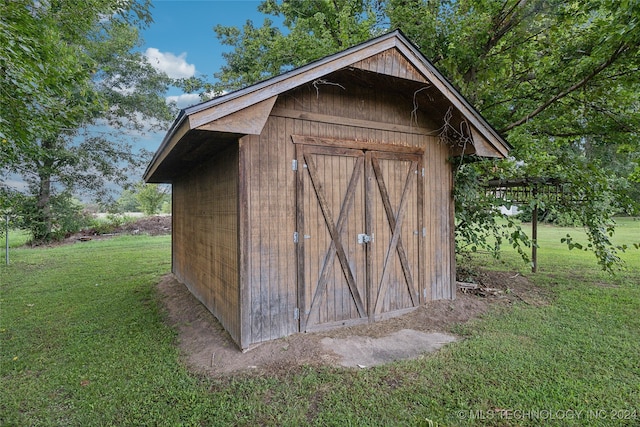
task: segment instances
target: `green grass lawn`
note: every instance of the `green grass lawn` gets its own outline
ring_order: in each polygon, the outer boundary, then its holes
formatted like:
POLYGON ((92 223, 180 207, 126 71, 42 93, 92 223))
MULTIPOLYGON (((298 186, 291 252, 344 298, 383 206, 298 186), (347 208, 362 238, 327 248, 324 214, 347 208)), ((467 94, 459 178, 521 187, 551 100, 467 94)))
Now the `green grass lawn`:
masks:
MULTIPOLYGON (((455 327, 453 331, 466 339, 423 358, 360 371, 307 367, 274 376, 238 376, 228 379, 212 379, 189 373, 181 362, 174 329, 167 326, 155 286, 161 276, 170 269, 170 239, 166 237, 123 237, 41 249, 11 248, 11 265, 0 267, 0 425, 169 425, 434 425, 445 426, 468 425, 640 425, 640 252, 633 250, 623 254, 627 269, 612 277, 598 269, 592 254, 567 249, 559 241, 568 231, 577 236, 581 231, 544 226, 540 228, 539 273, 531 275, 515 254, 507 253, 499 263, 479 253, 472 262, 496 269, 520 271, 553 295, 552 304, 540 307, 521 304, 507 310, 496 310, 480 320, 455 327)), ((640 222, 619 219, 618 243, 640 242, 640 222)))
MULTIPOLYGON (((569 269, 577 270, 584 269, 590 270, 592 275, 593 270, 599 270, 595 263, 595 258, 592 252, 576 249, 568 251, 566 243, 561 243, 561 239, 569 234, 575 242, 581 243, 585 248, 588 242, 584 229, 577 227, 573 228, 561 227, 545 224, 538 224, 538 231, 539 235, 538 242, 538 268, 540 272, 559 272, 569 269)), ((640 220, 632 218, 615 218, 616 230, 612 240, 615 245, 626 245, 630 248, 625 252, 617 253, 624 261, 628 263, 627 267, 634 268, 640 268, 640 252, 633 248, 633 244, 640 244, 640 220)), ((522 258, 514 251, 506 250, 503 254, 501 264, 494 264, 491 268, 530 271, 530 266, 523 265, 522 258)), ((521 225, 529 235, 531 232, 531 223, 526 223, 521 225)), ((608 273, 601 273, 602 277, 609 277, 608 273)), ((531 253, 530 249, 525 248, 527 252, 531 253)))

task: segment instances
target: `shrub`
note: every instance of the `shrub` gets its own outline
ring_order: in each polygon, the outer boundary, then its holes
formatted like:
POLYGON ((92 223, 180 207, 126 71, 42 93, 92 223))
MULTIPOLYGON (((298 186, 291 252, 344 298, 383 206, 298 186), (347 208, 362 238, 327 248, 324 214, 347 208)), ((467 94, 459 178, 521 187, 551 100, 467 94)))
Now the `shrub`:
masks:
POLYGON ((86 227, 90 220, 90 215, 83 210, 82 204, 68 193, 63 193, 50 197, 50 209, 47 217, 47 213, 37 207, 37 198, 30 196, 22 196, 15 205, 16 217, 16 224, 18 228, 30 231, 32 244, 38 244, 43 242, 56 241, 61 240, 70 235, 79 232, 82 228, 86 227))

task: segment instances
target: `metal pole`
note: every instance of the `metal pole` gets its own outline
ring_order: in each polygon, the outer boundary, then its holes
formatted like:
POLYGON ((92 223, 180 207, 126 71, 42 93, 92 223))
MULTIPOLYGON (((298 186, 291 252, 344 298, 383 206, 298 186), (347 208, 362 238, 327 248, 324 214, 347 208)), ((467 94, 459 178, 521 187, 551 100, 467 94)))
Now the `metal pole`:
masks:
POLYGON ((535 273, 537 272, 537 236, 538 214, 537 187, 534 186, 533 191, 534 203, 532 217, 532 272, 535 273))
POLYGON ((6 214, 6 232, 5 236, 6 246, 6 252, 5 257, 6 265, 9 265, 9 214, 6 214))

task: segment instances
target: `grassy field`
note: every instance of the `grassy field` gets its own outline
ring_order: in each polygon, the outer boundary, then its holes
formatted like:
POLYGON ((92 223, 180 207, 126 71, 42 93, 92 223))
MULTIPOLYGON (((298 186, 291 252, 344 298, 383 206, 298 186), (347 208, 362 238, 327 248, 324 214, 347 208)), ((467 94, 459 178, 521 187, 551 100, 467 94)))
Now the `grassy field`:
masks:
MULTIPOLYGON (((420 359, 360 371, 306 367, 276 376, 239 376, 228 379, 211 379, 192 374, 181 364, 174 330, 167 326, 154 284, 170 269, 170 239, 166 237, 122 237, 50 248, 28 249, 12 244, 10 266, 0 266, 0 425, 74 425, 422 425, 426 426, 487 425, 640 425, 640 251, 623 253, 627 268, 613 277, 599 271, 591 254, 565 248, 559 241, 568 231, 577 236, 579 231, 545 226, 540 228, 539 273, 531 276, 515 254, 506 253, 500 263, 477 254, 472 262, 491 268, 521 272, 554 296, 551 304, 540 308, 523 304, 507 310, 496 310, 480 320, 453 328, 464 340, 420 359)), ((616 243, 640 242, 640 222, 620 219, 616 243)))

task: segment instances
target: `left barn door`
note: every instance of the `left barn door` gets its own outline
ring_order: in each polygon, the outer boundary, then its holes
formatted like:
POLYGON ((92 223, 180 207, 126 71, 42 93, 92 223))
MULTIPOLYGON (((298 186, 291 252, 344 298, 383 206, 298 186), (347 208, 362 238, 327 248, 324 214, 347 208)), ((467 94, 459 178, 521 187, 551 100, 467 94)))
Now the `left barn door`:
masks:
POLYGON ((299 170, 297 176, 298 234, 298 296, 300 311, 300 331, 306 331, 338 324, 352 324, 367 320, 366 245, 358 244, 358 235, 365 231, 365 153, 361 150, 337 147, 327 147, 308 145, 297 145, 297 162, 299 170))

